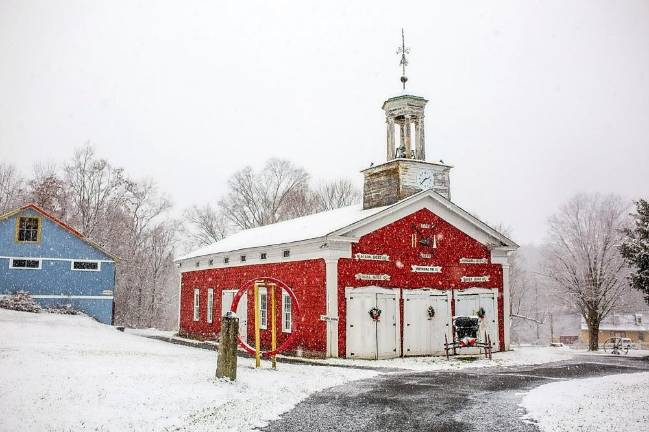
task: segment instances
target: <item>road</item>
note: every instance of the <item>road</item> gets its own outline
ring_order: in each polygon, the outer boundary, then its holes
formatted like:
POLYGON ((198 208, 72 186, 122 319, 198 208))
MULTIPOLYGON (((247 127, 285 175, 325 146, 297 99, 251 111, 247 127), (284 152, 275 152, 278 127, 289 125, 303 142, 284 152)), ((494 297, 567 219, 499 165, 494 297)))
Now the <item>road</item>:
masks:
POLYGON ((569 361, 523 367, 467 369, 460 371, 442 371, 382 374, 375 378, 352 382, 314 394, 262 430, 267 432, 302 431, 314 432, 325 431, 442 431, 447 432, 466 431, 538 431, 537 427, 520 419, 525 411, 518 405, 527 390, 555 380, 645 371, 649 370, 649 361, 645 359, 605 356, 579 356, 569 361))

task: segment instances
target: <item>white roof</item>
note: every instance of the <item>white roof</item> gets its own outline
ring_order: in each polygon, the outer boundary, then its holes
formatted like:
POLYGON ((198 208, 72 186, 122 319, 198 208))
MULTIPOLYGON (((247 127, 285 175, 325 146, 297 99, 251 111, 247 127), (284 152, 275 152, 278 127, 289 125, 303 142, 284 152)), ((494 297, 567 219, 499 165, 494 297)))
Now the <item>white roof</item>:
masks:
POLYGON ((429 189, 420 192, 389 206, 379 207, 364 210, 360 204, 314 214, 273 224, 241 231, 218 242, 193 251, 186 255, 175 259, 177 261, 221 253, 237 251, 244 249, 265 247, 321 238, 351 226, 382 212, 389 212, 414 202, 422 200, 428 197, 488 235, 504 246, 514 250, 518 245, 438 193, 429 189))
MULTIPOLYGON (((614 313, 604 318, 600 324, 599 329, 601 331, 649 331, 649 322, 645 322, 647 315, 646 313, 634 313, 636 314, 628 313, 622 314, 614 313)), ((581 320, 581 329, 586 330, 588 329, 587 325, 583 317, 581 320)))
POLYGON ((181 260, 220 253, 252 248, 276 245, 324 237, 333 232, 380 212, 390 206, 362 210, 362 204, 350 206, 305 216, 273 224, 245 230, 236 233, 216 243, 203 247, 176 259, 181 260))

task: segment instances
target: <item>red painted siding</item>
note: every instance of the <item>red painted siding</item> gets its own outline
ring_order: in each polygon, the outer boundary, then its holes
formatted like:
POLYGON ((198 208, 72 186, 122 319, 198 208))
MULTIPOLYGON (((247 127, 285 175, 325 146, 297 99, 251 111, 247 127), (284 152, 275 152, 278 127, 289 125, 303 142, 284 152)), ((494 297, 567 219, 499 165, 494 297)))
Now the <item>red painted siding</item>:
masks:
MULTIPOLYGON (((499 326, 501 350, 504 346, 502 283, 502 266, 490 263, 490 252, 488 248, 438 217, 425 208, 362 237, 358 243, 352 246, 352 258, 356 253, 379 254, 388 254, 390 261, 376 261, 349 259, 340 259, 338 263, 339 344, 339 355, 343 356, 346 351, 345 338, 346 320, 345 287, 377 286, 407 289, 424 288, 457 289, 473 287, 498 288, 498 300, 499 326), (414 248, 412 243, 413 225, 429 224, 433 228, 425 229, 419 228, 420 233, 427 237, 434 233, 438 239, 436 250, 417 243, 414 248), (434 266, 442 266, 442 273, 416 273, 411 271, 411 265, 434 266), (388 274, 391 280, 381 281, 365 281, 355 279, 357 274, 388 274), (486 276, 491 276, 488 282, 462 283, 460 277, 465 276, 486 276), (464 258, 486 258, 489 264, 460 264, 459 259, 464 258), (421 252, 433 255, 429 260, 420 256, 421 252)), ((417 237, 422 238, 418 232, 417 237)))
MULTIPOLYGON (((326 352, 326 324, 318 318, 326 313, 325 268, 324 260, 309 260, 303 261, 200 270, 182 273, 180 309, 180 329, 182 333, 199 337, 212 338, 220 331, 220 319, 223 290, 237 289, 247 281, 265 276, 272 276, 283 281, 293 289, 301 306, 301 316, 293 318, 298 327, 297 347, 301 347, 304 351, 321 353, 326 352), (214 308, 213 323, 207 323, 207 291, 210 287, 214 289, 214 308), (200 289, 200 321, 193 321, 193 297, 195 288, 200 289)), ((252 289, 250 289, 248 299, 248 341, 254 341, 252 289)), ((277 325, 278 345, 288 336, 281 332, 281 296, 278 289, 277 300, 277 325)), ((267 330, 261 330, 263 349, 270 349, 270 316, 267 330)), ((268 300, 270 309, 270 294, 268 300)))

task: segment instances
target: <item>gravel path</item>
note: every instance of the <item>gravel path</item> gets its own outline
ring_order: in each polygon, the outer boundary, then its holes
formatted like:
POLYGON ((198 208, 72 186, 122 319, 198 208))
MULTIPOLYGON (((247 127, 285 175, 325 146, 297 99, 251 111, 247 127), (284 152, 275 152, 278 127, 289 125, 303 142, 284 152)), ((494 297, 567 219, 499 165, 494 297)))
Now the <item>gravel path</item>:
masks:
POLYGON ((262 430, 267 432, 280 431, 432 431, 538 431, 537 427, 520 419, 525 412, 519 405, 523 395, 527 390, 555 380, 636 372, 649 370, 649 360, 619 357, 579 356, 573 360, 536 366, 501 368, 486 368, 447 372, 392 373, 331 388, 314 394, 262 430))

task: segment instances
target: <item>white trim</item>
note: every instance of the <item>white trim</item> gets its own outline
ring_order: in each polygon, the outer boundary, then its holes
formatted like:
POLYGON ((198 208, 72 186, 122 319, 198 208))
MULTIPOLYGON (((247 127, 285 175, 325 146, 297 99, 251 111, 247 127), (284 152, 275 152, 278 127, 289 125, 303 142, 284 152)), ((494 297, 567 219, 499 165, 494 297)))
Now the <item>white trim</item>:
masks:
POLYGON ((97 260, 88 260, 74 259, 76 260, 71 260, 70 265, 71 271, 92 272, 100 272, 101 270, 101 262, 97 260), (74 265, 76 262, 80 262, 97 263, 97 269, 76 269, 75 270, 74 265))
POLYGON ((292 243, 290 249, 290 257, 286 258, 282 257, 282 251, 287 249, 287 244, 269 247, 263 246, 256 248, 242 249, 236 252, 237 256, 233 255, 235 251, 224 252, 200 256, 201 260, 210 259, 214 259, 214 264, 209 267, 202 266, 196 269, 193 264, 196 260, 196 258, 177 260, 173 262, 182 263, 182 265, 177 271, 183 273, 208 269, 215 269, 270 264, 305 261, 306 260, 322 259, 330 256, 332 249, 338 256, 351 257, 351 243, 334 240, 329 240, 325 238, 318 238, 318 239, 299 242, 301 244, 292 243), (233 260, 232 258, 243 254, 247 255, 246 261, 233 260), (260 259, 260 252, 267 252, 267 259, 260 259), (231 261, 227 264, 223 263, 224 257, 229 257, 231 261))
POLYGON ((197 322, 200 321, 200 289, 198 288, 194 288, 193 297, 193 321, 197 322))
POLYGON ((362 236, 379 228, 400 219, 407 214, 414 213, 416 209, 427 208, 437 216, 485 245, 507 248, 511 250, 517 249, 518 245, 441 195, 429 189, 418 193, 398 202, 387 208, 331 233, 331 235, 345 235, 362 236), (500 242, 503 246, 493 244, 493 240, 500 242), (427 206, 426 200, 432 204, 427 206))
MULTIPOLYGON (((395 340, 396 348, 395 357, 399 357, 402 355, 401 344, 401 312, 400 301, 402 297, 402 289, 398 288, 387 288, 375 286, 366 286, 362 287, 345 287, 345 314, 347 318, 349 313, 346 305, 350 296, 356 294, 363 294, 367 293, 372 294, 395 294, 395 307, 396 327, 395 340)), ((352 358, 349 344, 346 342, 346 358, 352 358)), ((344 336, 347 340, 347 331, 344 336)))
MULTIPOLYGON (((11 258, 20 259, 37 259, 45 261, 84 261, 84 259, 64 258, 39 257, 27 257, 7 256, 0 256, 0 259, 13 259, 11 258)), ((88 261, 94 261, 102 263, 113 263, 116 261, 110 260, 102 260, 98 259, 96 260, 85 260, 88 261)))
POLYGON ((267 287, 259 287, 259 296, 260 318, 260 329, 267 329, 268 325, 268 313, 269 307, 267 287), (265 308, 263 308, 262 297, 263 295, 265 298, 265 308), (265 317, 263 313, 263 312, 265 312, 265 317))
POLYGON ((510 312, 511 314, 510 297, 510 266, 504 264, 502 265, 503 279, 503 308, 504 312, 503 317, 504 343, 504 348, 507 352, 510 348, 511 328, 511 319, 510 312))
POLYGON ((207 298, 206 307, 207 305, 206 315, 207 323, 212 323, 213 321, 214 296, 214 289, 212 288, 208 288, 207 291, 207 298))
POLYGON ((42 259, 36 258, 9 258, 9 269, 16 270, 41 270, 42 268, 42 259), (15 267, 14 265, 14 261, 16 260, 33 261, 38 261, 38 267, 15 267))
MULTIPOLYGON (((273 263, 285 261, 298 261, 323 257, 322 248, 326 248, 330 242, 347 243, 347 257, 351 257, 351 243, 357 242, 360 237, 392 223, 421 209, 426 208, 439 217, 479 242, 491 248, 509 251, 517 249, 518 245, 441 195, 429 189, 418 193, 349 224, 322 236, 290 242, 273 244, 264 244, 233 250, 195 256, 182 256, 173 262, 182 262, 191 261, 205 257, 216 257, 215 262, 221 257, 233 254, 253 254, 268 251, 268 260, 250 259, 238 265, 256 264, 260 262, 267 263, 273 263), (283 258, 281 252, 286 249, 290 249, 291 258, 283 258)), ((225 267, 221 262, 216 267, 225 267)), ((231 262, 230 267, 238 264, 231 262)))
POLYGON ((292 299, 288 293, 282 291, 282 306, 281 315, 282 333, 292 333, 292 324, 293 320, 292 309, 292 299), (290 322, 288 326, 285 318, 285 311, 287 298, 291 303, 291 311, 289 312, 290 318, 290 322))
MULTIPOLYGON (((498 288, 492 288, 470 287, 471 288, 459 289, 454 289, 458 295, 459 294, 471 295, 476 294, 493 294, 494 302, 495 330, 495 341, 493 341, 495 350, 500 352, 500 330, 499 301, 499 297, 498 288)), ((454 302, 457 301, 457 295, 454 295, 454 302)), ((505 329, 505 335, 507 332, 505 329)))
POLYGON ((338 263, 338 258, 325 260, 325 274, 326 314, 330 319, 326 321, 327 353, 327 357, 338 357, 338 336, 339 332, 338 323, 338 271, 337 267, 338 263))
MULTIPOLYGON (((64 295, 31 295, 32 298, 39 299, 98 299, 107 299, 113 300, 113 295, 108 296, 100 295, 102 296, 84 295, 64 295)), ((12 294, 0 294, 0 298, 7 297, 12 294)))
POLYGON ((349 295, 355 292, 358 293, 375 293, 373 294, 379 293, 388 294, 397 293, 397 300, 401 299, 401 293, 399 288, 387 288, 375 286, 366 286, 362 287, 345 287, 345 298, 349 297, 349 295))

